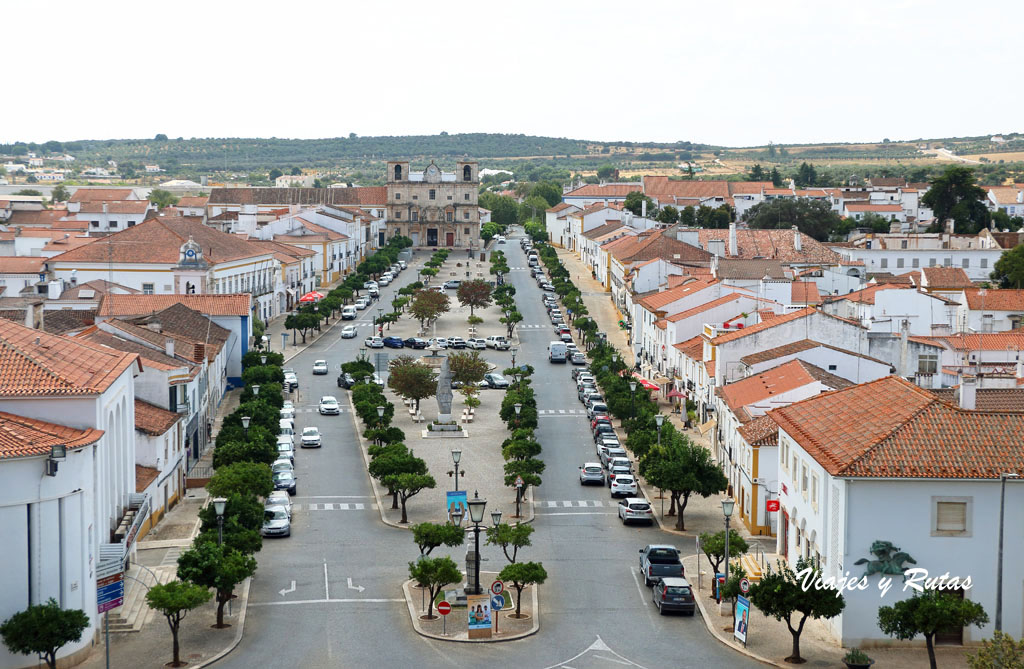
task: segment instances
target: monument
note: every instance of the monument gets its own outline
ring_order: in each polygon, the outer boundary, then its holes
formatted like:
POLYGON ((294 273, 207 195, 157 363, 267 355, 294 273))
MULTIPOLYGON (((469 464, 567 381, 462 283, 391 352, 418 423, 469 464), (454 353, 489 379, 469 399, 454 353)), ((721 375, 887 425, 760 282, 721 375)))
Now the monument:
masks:
POLYGON ((466 430, 456 421, 452 417, 452 409, 453 393, 451 385, 452 377, 448 357, 439 355, 440 347, 433 343, 428 349, 431 355, 420 358, 420 362, 438 371, 437 384, 435 396, 437 401, 438 411, 436 419, 428 424, 427 429, 422 431, 421 436, 425 438, 454 437, 468 437, 466 430))
POLYGON ((438 407, 437 423, 449 423, 452 421, 451 414, 451 406, 453 398, 453 394, 451 386, 451 375, 448 358, 445 356, 440 368, 438 378, 436 396, 438 407))

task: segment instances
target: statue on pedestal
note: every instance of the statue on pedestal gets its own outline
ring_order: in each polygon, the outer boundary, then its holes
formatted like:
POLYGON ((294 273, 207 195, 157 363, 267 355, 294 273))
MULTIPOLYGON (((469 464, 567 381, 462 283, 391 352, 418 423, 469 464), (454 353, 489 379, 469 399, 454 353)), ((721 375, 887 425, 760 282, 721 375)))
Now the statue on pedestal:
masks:
POLYGON ((451 375, 448 358, 446 356, 439 370, 437 385, 436 398, 438 406, 438 423, 446 423, 451 421, 451 410, 453 395, 451 384, 451 375))

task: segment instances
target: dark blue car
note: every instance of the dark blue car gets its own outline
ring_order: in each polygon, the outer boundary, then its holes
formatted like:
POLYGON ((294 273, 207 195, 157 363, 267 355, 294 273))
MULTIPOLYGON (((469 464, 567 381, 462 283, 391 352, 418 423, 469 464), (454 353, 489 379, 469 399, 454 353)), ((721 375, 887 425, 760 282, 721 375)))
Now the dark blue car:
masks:
POLYGON ((404 343, 402 339, 398 337, 392 336, 383 338, 383 343, 385 347, 394 348, 404 348, 404 343))

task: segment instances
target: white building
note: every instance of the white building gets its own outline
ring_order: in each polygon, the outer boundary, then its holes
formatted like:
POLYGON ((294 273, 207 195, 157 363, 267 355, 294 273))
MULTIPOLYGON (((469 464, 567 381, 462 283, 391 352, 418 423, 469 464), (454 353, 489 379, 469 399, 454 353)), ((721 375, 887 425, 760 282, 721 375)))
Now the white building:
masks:
POLYGON ((1020 328, 1024 321, 1024 290, 1001 289, 967 288, 960 293, 956 319, 956 331, 963 333, 980 333, 1001 332, 1020 328))
POLYGON ((995 263, 1004 251, 991 235, 963 235, 944 233, 926 233, 922 234, 870 234, 853 241, 853 246, 832 248, 848 260, 863 262, 865 273, 893 272, 898 273, 928 267, 961 267, 972 281, 987 281, 995 263))

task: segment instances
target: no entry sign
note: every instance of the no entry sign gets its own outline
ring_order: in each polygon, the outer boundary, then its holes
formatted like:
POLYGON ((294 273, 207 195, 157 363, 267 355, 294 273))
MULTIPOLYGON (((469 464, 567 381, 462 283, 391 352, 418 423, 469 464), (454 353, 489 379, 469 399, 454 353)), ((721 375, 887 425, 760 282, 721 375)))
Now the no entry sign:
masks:
POLYGON ((452 608, 451 604, 447 601, 443 601, 438 603, 437 608, 438 613, 443 616, 447 616, 451 612, 452 608))

